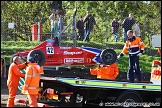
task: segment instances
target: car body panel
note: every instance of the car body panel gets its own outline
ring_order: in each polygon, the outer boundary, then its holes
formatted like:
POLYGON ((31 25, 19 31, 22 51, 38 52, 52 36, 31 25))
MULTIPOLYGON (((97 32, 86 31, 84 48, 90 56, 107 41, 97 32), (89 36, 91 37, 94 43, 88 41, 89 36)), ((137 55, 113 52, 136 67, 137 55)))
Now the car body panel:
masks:
POLYGON ((89 47, 67 47, 55 46, 55 41, 54 39, 50 39, 45 41, 33 48, 29 50, 25 51, 18 52, 16 55, 18 55, 22 57, 27 57, 30 51, 35 50, 41 50, 44 54, 46 58, 46 62, 45 62, 44 66, 52 66, 69 65, 93 65, 102 64, 102 62, 100 58, 100 53, 101 55, 102 50, 100 49, 89 47))

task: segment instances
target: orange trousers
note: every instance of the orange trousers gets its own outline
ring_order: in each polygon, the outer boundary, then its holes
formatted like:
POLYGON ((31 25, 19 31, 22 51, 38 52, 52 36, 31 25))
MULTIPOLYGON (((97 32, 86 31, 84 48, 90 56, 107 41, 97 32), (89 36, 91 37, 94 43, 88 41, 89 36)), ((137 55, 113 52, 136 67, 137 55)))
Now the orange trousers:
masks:
POLYGON ((29 102, 29 106, 32 107, 38 107, 37 100, 37 94, 27 94, 27 95, 29 102))
POLYGON ((9 97, 7 103, 7 107, 14 107, 14 100, 16 96, 17 88, 13 86, 8 86, 9 92, 9 97))

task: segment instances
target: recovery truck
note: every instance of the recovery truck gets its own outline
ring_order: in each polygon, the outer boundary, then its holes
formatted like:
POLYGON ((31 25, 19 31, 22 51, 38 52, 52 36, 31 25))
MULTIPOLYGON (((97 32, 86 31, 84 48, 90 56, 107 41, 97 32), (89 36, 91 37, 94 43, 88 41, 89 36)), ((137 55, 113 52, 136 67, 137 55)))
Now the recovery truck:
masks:
MULTIPOLYGON (((45 72, 41 77, 40 84, 41 89, 40 87, 39 97, 38 95, 39 102, 44 102, 49 105, 56 104, 56 102, 58 106, 79 106, 81 107, 89 105, 94 106, 120 106, 127 107, 134 106, 132 107, 141 106, 161 106, 161 61, 157 62, 154 62, 158 60, 154 60, 153 63, 151 72, 150 81, 144 81, 141 83, 130 83, 125 80, 122 79, 122 76, 119 75, 116 79, 117 80, 98 79, 90 74, 89 69, 84 69, 74 68, 69 70, 68 68, 62 68, 62 70, 56 70, 51 72, 47 70, 45 72), (156 66, 154 65, 157 64, 156 66)), ((153 36, 152 39, 152 44, 159 42, 159 43, 158 46, 161 46, 161 41, 160 43, 159 41, 161 37, 153 36)))
MULTIPOLYGON (((74 107, 97 106, 113 106, 118 107, 122 106, 124 107, 153 106, 161 106, 161 83, 154 83, 155 82, 150 81, 138 83, 137 82, 133 83, 130 83, 125 80, 122 79, 120 73, 116 80, 99 79, 98 80, 96 76, 92 76, 89 71, 89 68, 85 69, 75 68, 72 67, 71 69, 67 68, 59 68, 59 70, 55 69, 49 69, 49 67, 44 69, 44 74, 41 75, 39 92, 38 96, 38 100, 39 106, 47 107, 48 106, 54 106, 65 107, 69 106, 74 107)), ((21 85, 23 85, 24 81, 25 80, 21 79, 19 85, 19 90, 21 90, 21 85)), ((22 100, 16 99, 16 102, 26 103, 27 105, 27 102, 22 100)), ((161 76, 161 68, 160 70, 160 78, 161 76)), ((160 81, 161 82, 161 78, 158 82, 160 81)))
MULTIPOLYGON (((124 80, 123 76, 119 73, 118 77, 114 80, 102 79, 97 79, 97 77, 96 76, 92 76, 89 71, 89 68, 84 68, 84 69, 73 67, 70 69, 65 67, 59 68, 59 70, 53 68, 47 67, 44 68, 44 74, 41 75, 40 83, 40 87, 38 97, 38 101, 40 106, 56 106, 63 107, 70 106, 74 107, 74 106, 78 107, 91 106, 112 106, 121 107, 119 106, 127 107, 131 106, 135 107, 142 106, 161 106, 161 61, 154 60, 153 63, 151 72, 150 81, 144 81, 140 83, 136 82, 134 83, 130 83, 126 81, 126 77, 124 80)), ((24 79, 21 79, 19 85, 19 90, 21 90, 20 86, 24 84, 24 79)), ((16 99, 17 102, 26 102, 16 99)), ((156 41, 152 41, 152 44, 157 41, 157 40, 153 39, 156 41)), ((158 41, 161 40, 158 36, 158 40, 158 41)))

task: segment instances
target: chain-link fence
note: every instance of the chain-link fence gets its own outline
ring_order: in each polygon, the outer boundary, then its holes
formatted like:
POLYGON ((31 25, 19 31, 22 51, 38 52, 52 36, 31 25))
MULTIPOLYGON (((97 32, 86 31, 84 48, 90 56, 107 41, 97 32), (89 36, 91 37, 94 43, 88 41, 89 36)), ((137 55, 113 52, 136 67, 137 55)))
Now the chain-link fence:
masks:
MULTIPOLYGON (((82 16, 82 18, 84 22, 85 20, 83 27, 84 25, 83 37, 84 35, 83 41, 78 39, 79 35, 77 27, 77 23, 79 20, 80 15, 76 13, 76 16, 72 15, 66 15, 62 17, 62 20, 64 24, 62 31, 59 38, 60 38, 60 45, 63 46, 87 46, 94 47, 102 49, 109 47, 109 48, 113 47, 115 49, 122 49, 124 45, 124 30, 123 32, 124 22, 124 18, 121 18, 118 26, 116 22, 113 26, 113 19, 109 16, 107 16, 104 20, 95 16, 93 18, 91 22, 91 18, 87 17, 87 22, 86 20, 85 22, 86 16, 82 16), (113 41, 115 41, 116 31, 118 34, 118 39, 116 43, 113 41), (89 37, 89 41, 85 40, 89 31, 90 32, 89 37), (94 42, 96 44, 90 43, 92 44, 87 44, 90 42, 94 42), (111 43, 113 43, 112 47, 111 43), (69 42, 71 41, 72 43, 69 42)), ((51 38, 51 32, 50 19, 48 18, 44 18, 43 20, 37 19, 36 20, 34 16, 26 16, 22 17, 16 16, 8 17, 4 19, 2 15, 1 18, 1 42, 6 41, 33 41, 33 37, 37 37, 38 39, 38 33, 37 28, 33 34, 32 29, 32 25, 34 24, 38 25, 38 22, 40 22, 42 26, 40 34, 42 42, 46 40, 51 38)), ((149 31, 144 28, 147 26, 148 19, 146 18, 144 23, 139 25, 141 38, 144 40, 145 44, 147 44, 148 48, 151 48, 150 39, 151 32, 152 32, 157 31, 155 30, 149 31), (148 34, 145 33, 147 32, 148 34)), ((132 28, 134 30, 134 22, 131 26, 133 27, 129 27, 127 28, 132 28)), ((155 20, 153 26, 154 26, 158 25, 157 24, 155 20)), ((128 26, 129 21, 125 22, 128 26)), ((159 19, 156 20, 159 21, 159 19)))

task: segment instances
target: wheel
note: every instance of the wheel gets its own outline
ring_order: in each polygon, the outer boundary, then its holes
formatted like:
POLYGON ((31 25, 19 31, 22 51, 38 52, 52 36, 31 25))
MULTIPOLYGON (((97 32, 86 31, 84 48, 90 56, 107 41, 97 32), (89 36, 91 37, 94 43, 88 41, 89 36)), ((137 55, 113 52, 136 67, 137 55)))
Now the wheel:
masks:
POLYGON ((28 54, 27 58, 28 57, 30 56, 34 57, 35 56, 34 60, 35 58, 35 61, 39 64, 37 65, 43 66, 46 60, 46 58, 44 54, 41 50, 31 50, 28 54))
POLYGON ((121 106, 124 107, 137 107, 132 105, 134 104, 130 104, 132 103, 141 103, 142 102, 142 98, 138 92, 134 91, 126 91, 124 92, 117 98, 116 103, 121 103, 121 106))
POLYGON ((102 51, 100 55, 101 61, 104 63, 102 64, 108 65, 112 64, 116 62, 117 56, 116 52, 112 49, 106 49, 102 51))

